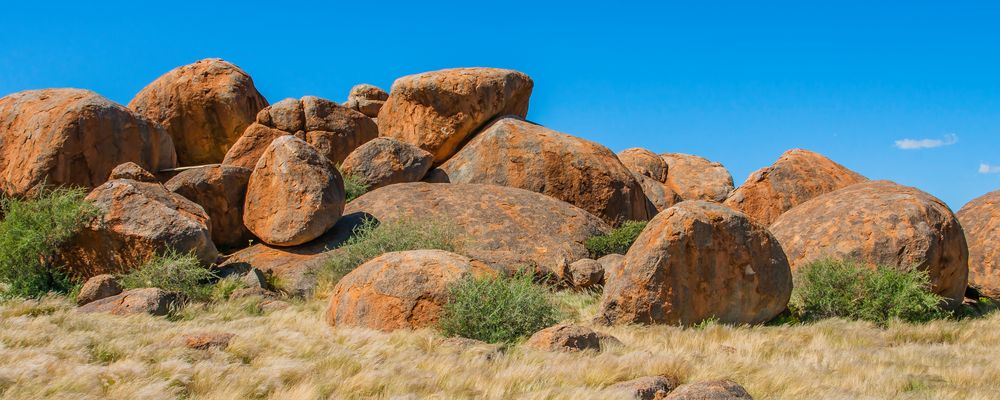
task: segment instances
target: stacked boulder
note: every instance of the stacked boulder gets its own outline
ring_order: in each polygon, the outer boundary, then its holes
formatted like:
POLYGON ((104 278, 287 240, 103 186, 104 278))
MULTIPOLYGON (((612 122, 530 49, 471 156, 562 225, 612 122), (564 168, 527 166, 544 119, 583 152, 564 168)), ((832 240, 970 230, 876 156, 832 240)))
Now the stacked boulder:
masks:
POLYGON ((391 184, 420 181, 432 167, 433 156, 428 152, 414 145, 387 137, 379 137, 361 145, 346 158, 341 166, 344 173, 361 177, 368 186, 369 191, 391 184))
POLYGON ((734 188, 732 178, 728 171, 719 163, 697 156, 679 153, 665 153, 660 155, 668 167, 668 175, 665 183, 684 200, 702 200, 716 202, 723 202, 734 188))
POLYGON ((666 184, 668 175, 668 166, 664 159, 649 150, 640 148, 629 148, 617 154, 623 165, 631 171, 636 179, 640 184, 649 203, 650 215, 651 216, 683 200, 671 187, 666 184))
POLYGON ((389 96, 384 90, 369 84, 360 84, 353 87, 350 91, 348 99, 343 105, 348 108, 359 112, 371 118, 377 118, 379 113, 389 96))

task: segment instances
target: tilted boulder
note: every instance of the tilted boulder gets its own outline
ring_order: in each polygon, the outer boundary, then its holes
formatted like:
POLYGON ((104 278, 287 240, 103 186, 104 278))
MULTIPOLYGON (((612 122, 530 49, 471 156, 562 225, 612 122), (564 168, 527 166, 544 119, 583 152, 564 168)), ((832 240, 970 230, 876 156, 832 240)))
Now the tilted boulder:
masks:
POLYGON ((685 201, 665 210, 652 219, 630 248, 620 269, 608 271, 601 308, 597 320, 603 323, 619 324, 640 323, 676 324, 689 325, 714 318, 726 323, 757 324, 770 320, 786 308, 792 289, 791 271, 780 245, 764 227, 752 222, 744 215, 720 204, 703 201, 685 201))
POLYGON ((46 89, 19 92, 0 98, 0 192, 10 196, 24 196, 40 185, 96 187, 106 182, 115 166, 132 161, 150 172, 176 167, 176 156, 170 135, 161 127, 145 119, 128 109, 90 91, 77 89, 46 89))
POLYGON ((356 326, 386 331, 427 327, 435 325, 449 296, 449 285, 465 277, 474 276, 488 276, 497 273, 484 264, 460 255, 441 250, 414 250, 387 253, 366 262, 343 277, 337 284, 331 297, 327 314, 327 322, 333 326, 356 326))
POLYGON ((341 166, 342 170, 345 174, 352 174, 362 177, 369 186, 370 191, 390 184, 420 181, 431 168, 433 159, 431 154, 411 144, 402 142, 388 137, 379 137, 360 146, 356 149, 346 158, 341 166))
POLYGON ((534 265, 540 273, 550 273, 561 279, 568 264, 588 256, 588 252, 583 243, 589 237, 605 233, 611 228, 594 215, 567 203, 530 191, 491 185, 465 184, 433 184, 420 182, 391 185, 367 193, 348 204, 345 210, 346 214, 363 212, 371 215, 383 223, 405 220, 435 223, 454 229, 457 237, 469 239, 463 246, 463 253, 497 268, 512 270, 534 265))
POLYGON ((986 194, 971 201, 961 208, 957 215, 965 234, 969 251, 969 285, 978 289, 987 296, 1000 299, 1000 189, 986 194))
POLYGON ((437 165, 448 159, 486 123, 496 117, 509 114, 525 118, 534 82, 526 75, 517 71, 492 68, 457 68, 423 73, 399 78, 393 83, 389 97, 378 115, 379 134, 413 144, 431 153, 437 165))
POLYGON ((861 175, 844 167, 817 153, 801 149, 793 149, 786 152, 772 165, 753 172, 741 186, 731 193, 724 203, 728 206, 744 213, 760 224, 769 225, 783 213, 797 205, 816 197, 867 180, 861 175))
POLYGON ((242 134, 258 112, 269 104, 266 99, 258 93, 250 76, 238 67, 220 59, 205 59, 172 70, 161 76, 141 90, 129 104, 129 108, 151 120, 164 126, 173 138, 179 164, 183 166, 216 163, 221 161, 229 148, 242 134))
POLYGON ((84 283, 76 297, 78 305, 84 305, 102 299, 120 294, 122 289, 113 275, 109 274, 102 274, 90 278, 84 283))
POLYGON ((168 292, 158 288, 141 288, 126 291, 117 295, 93 301, 78 308, 78 312, 91 313, 103 312, 115 315, 121 315, 148 314, 158 316, 166 315, 176 306, 179 299, 176 293, 168 292))
POLYGON ((527 340, 526 345, 539 350, 548 351, 577 351, 590 350, 601 351, 600 336, 590 328, 570 323, 561 323, 544 329, 535 333, 527 340))
POLYGON ((780 242, 794 270, 814 261, 827 258, 859 261, 872 266, 883 265, 904 270, 916 269, 928 271, 934 292, 955 302, 961 302, 966 288, 968 272, 968 251, 962 227, 950 209, 938 199, 917 189, 886 181, 867 181, 822 195, 799 205, 784 213, 769 228, 780 242))
POLYGON ((569 203, 586 210, 612 224, 616 224, 629 220, 648 220, 650 216, 646 198, 639 183, 611 151, 602 145, 562 133, 516 118, 502 118, 486 128, 450 159, 433 172, 435 181, 488 184, 519 188, 541 193, 569 203))
POLYGON ((684 200, 703 200, 717 202, 723 202, 733 189, 733 180, 728 171, 719 163, 710 161, 702 157, 679 153, 666 153, 660 155, 667 164, 668 168, 666 184, 684 200))
POLYGON ((319 237, 335 224, 342 214, 345 200, 345 189, 343 179, 332 162, 303 140, 290 136, 283 136, 274 140, 263 153, 250 176, 247 189, 243 217, 244 225, 265 243, 280 246, 292 246, 302 244, 319 237))
POLYGON ((243 223, 243 213, 245 197, 250 176, 252 171, 241 167, 217 164, 182 171, 164 184, 167 189, 183 196, 201 206, 210 217, 213 242, 219 247, 228 248, 245 247, 254 237, 243 223))
POLYGON ((753 400, 752 396, 740 385, 730 380, 717 380, 713 381, 708 381, 692 383, 681 385, 667 395, 663 400, 753 400))
POLYGON ((618 153, 617 156, 621 161, 624 166, 634 173, 646 176, 658 182, 666 182, 668 171, 668 165, 661 157, 649 150, 641 148, 630 148, 618 153))
POLYGON ((300 99, 285 99, 260 111, 257 115, 255 123, 251 124, 226 153, 223 164, 240 166, 252 169, 268 145, 276 138, 286 135, 293 135, 309 143, 334 164, 339 164, 355 149, 366 142, 378 137, 378 128, 374 121, 359 112, 349 109, 331 101, 313 96, 306 96, 300 99))
POLYGON ((360 84, 355 86, 351 89, 347 100, 344 104, 345 107, 358 111, 367 116, 373 118, 377 118, 378 114, 388 97, 388 93, 378 87, 368 84, 360 84))

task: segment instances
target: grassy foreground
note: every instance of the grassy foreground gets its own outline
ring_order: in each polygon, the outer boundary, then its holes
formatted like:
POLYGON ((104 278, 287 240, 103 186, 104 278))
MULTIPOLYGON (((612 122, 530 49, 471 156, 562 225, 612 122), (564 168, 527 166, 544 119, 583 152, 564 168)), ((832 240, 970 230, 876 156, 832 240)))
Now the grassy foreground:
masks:
MULTIPOLYGON (((432 329, 383 333, 360 329, 331 329, 324 321, 325 300, 310 300, 283 310, 262 313, 253 299, 185 309, 172 319, 144 316, 119 317, 101 314, 79 314, 64 297, 50 297, 37 302, 13 300, 0 303, 0 398, 135 399, 187 398, 224 399, 261 398, 286 399, 353 398, 475 398, 576 399, 621 398, 602 389, 612 383, 645 375, 666 374, 684 382, 727 377, 741 383, 758 399, 853 398, 988 399, 1000 391, 1000 314, 960 321, 940 320, 924 324, 890 324, 885 330, 869 323, 833 319, 799 326, 733 327, 709 324, 699 329, 654 326, 597 327, 625 343, 598 353, 548 353, 517 346, 504 351, 488 344, 470 345, 444 338, 432 329), (227 349, 195 350, 185 348, 183 335, 222 331, 237 334, 227 349)), ((571 318, 586 322, 597 310, 597 297, 592 294, 558 294, 557 299, 571 318)))

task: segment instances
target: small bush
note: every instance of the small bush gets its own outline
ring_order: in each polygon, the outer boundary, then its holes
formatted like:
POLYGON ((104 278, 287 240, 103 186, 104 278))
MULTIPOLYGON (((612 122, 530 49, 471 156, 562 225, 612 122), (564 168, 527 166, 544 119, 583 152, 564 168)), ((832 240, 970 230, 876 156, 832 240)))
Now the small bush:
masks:
POLYGON ((201 266, 197 257, 191 253, 184 254, 171 249, 147 261, 138 269, 132 271, 120 277, 119 282, 124 289, 156 287, 164 290, 178 293, 187 300, 204 300, 210 298, 213 290, 210 281, 216 277, 212 272, 201 266))
POLYGON ((942 308, 943 298, 933 293, 929 277, 924 270, 900 271, 890 267, 880 266, 873 270, 853 261, 822 260, 805 265, 797 272, 790 305, 793 315, 802 321, 807 321, 835 317, 869 321, 883 326, 895 319, 912 322, 922 322, 948 316, 942 308))
POLYGON ((585 247, 589 251, 591 258, 597 259, 609 254, 625 254, 648 223, 645 221, 627 221, 619 227, 604 235, 600 235, 588 238, 585 242, 585 247))
POLYGON ((5 198, 0 201, 4 217, 0 224, 0 295, 8 297, 39 297, 49 292, 66 293, 72 291, 76 282, 59 266, 54 264, 58 249, 98 214, 97 208, 85 200, 86 193, 81 189, 58 188, 40 191, 36 196, 27 199, 5 198))
POLYGON ((367 192, 370 186, 364 177, 356 174, 344 173, 338 165, 338 170, 342 175, 345 187, 346 201, 347 203, 359 197, 367 192))
POLYGON ((439 322, 439 329, 447 336, 459 336, 494 343, 511 344, 557 322, 559 314, 557 307, 548 299, 548 289, 534 283, 532 274, 524 272, 511 277, 471 277, 458 281, 449 288, 449 300, 444 307, 439 322))
POLYGON ((210 296, 211 300, 216 301, 223 301, 228 300, 231 294, 237 290, 246 288, 246 285, 239 276, 230 276, 219 280, 211 287, 210 296))

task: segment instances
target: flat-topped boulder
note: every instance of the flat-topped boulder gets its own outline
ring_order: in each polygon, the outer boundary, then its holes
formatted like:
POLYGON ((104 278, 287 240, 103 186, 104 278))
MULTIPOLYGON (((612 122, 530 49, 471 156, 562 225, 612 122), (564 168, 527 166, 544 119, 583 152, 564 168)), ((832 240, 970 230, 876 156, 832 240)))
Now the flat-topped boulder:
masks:
POLYGON ((971 201, 961 208, 957 214, 965 234, 969 251, 969 285, 974 287, 987 296, 1000 299, 1000 189, 986 194, 971 201))
POLYGON ((659 155, 668 165, 667 179, 665 183, 684 200, 702 200, 718 202, 724 201, 733 189, 733 181, 729 172, 719 163, 697 156, 679 153, 666 153, 659 155))

